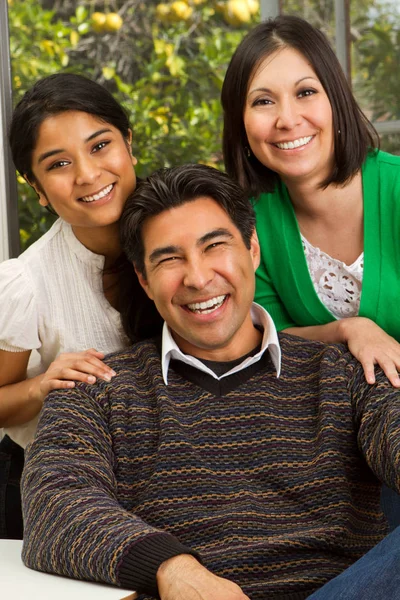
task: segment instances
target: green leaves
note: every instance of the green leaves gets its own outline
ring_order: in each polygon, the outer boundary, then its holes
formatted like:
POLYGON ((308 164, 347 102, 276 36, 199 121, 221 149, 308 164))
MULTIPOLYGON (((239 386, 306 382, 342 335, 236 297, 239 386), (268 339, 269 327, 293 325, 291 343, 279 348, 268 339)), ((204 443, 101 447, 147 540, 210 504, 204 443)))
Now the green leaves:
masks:
MULTIPOLYGON (((222 168, 221 142, 222 116, 220 93, 228 62, 243 36, 261 17, 257 14, 248 22, 230 26, 226 20, 228 0, 184 0, 191 10, 185 9, 183 0, 173 1, 145 0, 82 1, 77 5, 71 0, 53 3, 59 12, 42 8, 52 4, 38 0, 9 1, 9 9, 14 95, 15 103, 38 78, 62 70, 79 72, 102 83, 123 103, 130 115, 133 133, 133 150, 138 159, 137 174, 144 177, 158 167, 193 162, 204 162, 222 168), (101 25, 112 10, 114 23, 112 30, 101 25)), ((374 119, 381 117, 400 119, 400 76, 400 17, 383 5, 381 12, 376 8, 371 21, 372 0, 353 0, 352 5, 352 37, 356 40, 353 55, 353 86, 362 105, 374 119)), ((52 219, 38 204, 36 196, 26 184, 20 184, 20 211, 23 248, 35 240, 49 225, 52 219)), ((334 38, 334 3, 330 0, 286 0, 285 11, 300 14, 334 38)))
MULTIPOLYGON (((216 12, 215 6, 224 2, 192 0, 188 2, 164 2, 173 19, 160 20, 159 2, 152 0, 117 0, 112 3, 112 10, 118 13, 119 27, 112 32, 99 25, 100 18, 104 21, 111 9, 108 1, 94 3, 88 0, 77 5, 73 2, 63 2, 59 12, 44 9, 40 0, 24 0, 9 5, 13 77, 15 101, 39 78, 64 69, 84 74, 102 83, 123 103, 130 115, 133 132, 133 150, 138 159, 137 174, 144 177, 158 167, 193 162, 202 162, 222 167, 221 145, 222 113, 219 98, 222 83, 229 59, 241 38, 257 19, 234 30, 225 22, 221 12, 216 12)), ((26 183, 19 182, 21 241, 23 249, 37 239, 55 219, 39 206, 36 195, 26 183)))

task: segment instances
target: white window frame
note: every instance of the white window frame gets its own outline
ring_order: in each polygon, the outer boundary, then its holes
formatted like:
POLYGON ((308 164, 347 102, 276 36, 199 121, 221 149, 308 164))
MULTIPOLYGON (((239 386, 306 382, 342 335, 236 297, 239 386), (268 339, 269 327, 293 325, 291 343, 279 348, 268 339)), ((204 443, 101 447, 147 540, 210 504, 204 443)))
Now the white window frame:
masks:
POLYGON ((8 4, 6 0, 0 0, 0 262, 9 258, 17 256, 20 250, 17 192, 16 179, 7 137, 7 128, 10 121, 12 110, 12 82, 10 60, 8 18, 8 4))

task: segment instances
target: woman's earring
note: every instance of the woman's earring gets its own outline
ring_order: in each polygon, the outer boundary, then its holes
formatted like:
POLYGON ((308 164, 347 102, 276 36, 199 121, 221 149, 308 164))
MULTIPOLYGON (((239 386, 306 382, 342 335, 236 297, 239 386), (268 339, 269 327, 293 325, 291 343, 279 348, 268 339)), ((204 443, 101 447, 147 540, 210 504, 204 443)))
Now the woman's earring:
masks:
POLYGON ((341 130, 339 128, 338 130, 338 134, 340 135, 341 134, 341 130))
POLYGON ((244 148, 247 158, 250 158, 251 156, 251 152, 249 147, 247 146, 244 147, 244 148))

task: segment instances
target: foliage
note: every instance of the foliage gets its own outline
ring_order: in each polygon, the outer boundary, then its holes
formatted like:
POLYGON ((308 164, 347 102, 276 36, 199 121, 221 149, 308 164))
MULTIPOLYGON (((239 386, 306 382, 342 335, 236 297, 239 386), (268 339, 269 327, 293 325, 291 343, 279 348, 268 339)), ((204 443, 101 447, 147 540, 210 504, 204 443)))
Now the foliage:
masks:
MULTIPOLYGON (((143 177, 158 167, 189 162, 202 162, 222 167, 221 145, 222 114, 219 97, 224 74, 231 55, 245 33, 259 18, 259 11, 253 15, 242 5, 252 2, 252 8, 259 6, 256 0, 233 0, 217 1, 191 0, 164 3, 168 10, 161 12, 157 0, 88 1, 84 2, 27 0, 23 3, 9 0, 12 66, 16 100, 40 77, 59 70, 66 70, 84 74, 102 83, 124 104, 130 114, 133 132, 133 149, 138 161, 137 174, 143 177), (105 28, 105 17, 111 13, 111 28, 105 28), (228 4, 236 10, 235 14, 227 13, 228 4)), ((20 178, 19 191, 20 196, 21 244, 23 249, 38 238, 52 221, 52 217, 42 212, 32 191, 20 178)))
MULTIPOLYGON (((15 104, 23 94, 37 79, 67 67, 69 61, 68 50, 74 45, 74 30, 68 25, 54 18, 54 13, 48 10, 44 10, 37 1, 27 0, 20 2, 13 0, 9 0, 10 51, 12 59, 13 91, 15 104)), ((36 195, 20 176, 18 178, 19 207, 21 247, 24 248, 37 239, 47 230, 53 219, 48 212, 44 212, 36 200, 36 195)))
POLYGON ((362 98, 362 105, 371 111, 371 117, 374 121, 400 119, 400 107, 399 103, 400 89, 399 69, 400 65, 400 14, 397 18, 397 22, 392 19, 390 13, 377 15, 376 21, 372 24, 364 25, 357 48, 359 58, 358 65, 358 77, 356 81, 357 94, 362 98))
MULTIPOLYGON (((82 73, 102 83, 123 103, 130 113, 133 132, 133 150, 139 161, 137 173, 143 177, 156 168, 186 162, 204 162, 222 168, 221 145, 222 115, 219 96, 224 74, 231 55, 242 37, 259 19, 259 12, 253 10, 258 0, 93 0, 8 0, 15 102, 39 77, 61 70, 82 73)), ((400 81, 398 74, 400 59, 400 17, 394 5, 383 0, 377 5, 371 0, 352 0, 350 4, 351 22, 353 87, 359 102, 370 118, 400 119, 400 81)), ((33 191, 19 180, 21 242, 23 248, 33 242, 48 228, 53 218, 39 207, 33 191)), ((335 13, 333 0, 282 0, 282 12, 299 14, 324 31, 334 46, 335 34, 335 13)), ((385 149, 396 150, 398 136, 387 136, 382 145, 385 149)))

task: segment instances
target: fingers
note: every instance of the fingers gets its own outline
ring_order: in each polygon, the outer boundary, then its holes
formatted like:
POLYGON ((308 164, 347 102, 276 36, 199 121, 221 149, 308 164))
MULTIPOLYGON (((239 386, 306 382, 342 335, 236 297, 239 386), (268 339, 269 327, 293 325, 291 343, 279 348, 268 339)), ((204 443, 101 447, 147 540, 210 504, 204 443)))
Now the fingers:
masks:
POLYGON ((113 370, 96 357, 91 355, 82 356, 78 356, 68 360, 63 363, 60 363, 60 372, 59 379, 71 379, 71 371, 74 371, 72 378, 80 381, 84 381, 90 383, 94 383, 98 377, 108 382, 117 374, 113 370))
POLYGON ((366 379, 369 384, 374 384, 376 380, 375 375, 375 365, 379 365, 384 372, 391 384, 396 388, 400 388, 400 380, 398 372, 400 369, 400 344, 376 324, 368 319, 361 317, 356 317, 348 320, 346 324, 346 339, 350 352, 359 360, 363 367, 366 379))
POLYGON ((377 361, 379 365, 382 369, 386 375, 391 384, 395 387, 400 387, 400 380, 397 368, 398 369, 400 365, 396 365, 394 361, 390 359, 381 359, 377 361))
POLYGON ((73 381, 61 380, 54 379, 42 381, 40 388, 41 392, 44 398, 48 393, 54 390, 59 389, 69 389, 75 387, 75 382, 73 381))
POLYGON ((360 359, 363 367, 366 380, 369 384, 373 384, 376 382, 375 371, 375 364, 381 367, 389 381, 394 387, 399 388, 400 386, 400 379, 398 371, 400 368, 400 362, 384 354, 377 354, 374 358, 360 359))
POLYGON ((363 367, 364 371, 364 373, 367 383, 372 384, 374 384, 376 380, 375 377, 375 372, 374 365, 373 361, 360 361, 363 367))
POLYGON ((51 364, 41 380, 40 390, 43 395, 47 395, 51 390, 66 388, 72 388, 76 384, 73 382, 82 382, 92 384, 99 379, 109 382, 117 374, 100 359, 104 357, 103 353, 92 348, 85 351, 77 353, 66 353, 59 355, 55 361, 51 364))
POLYGON ((91 348, 85 351, 84 350, 84 354, 90 354, 97 357, 101 359, 104 358, 105 354, 96 350, 97 349, 91 348))

